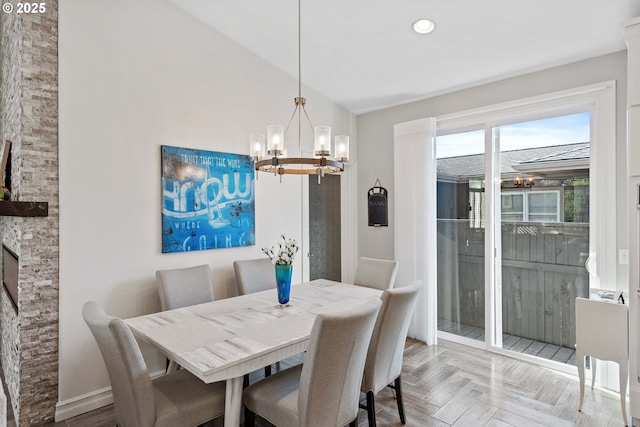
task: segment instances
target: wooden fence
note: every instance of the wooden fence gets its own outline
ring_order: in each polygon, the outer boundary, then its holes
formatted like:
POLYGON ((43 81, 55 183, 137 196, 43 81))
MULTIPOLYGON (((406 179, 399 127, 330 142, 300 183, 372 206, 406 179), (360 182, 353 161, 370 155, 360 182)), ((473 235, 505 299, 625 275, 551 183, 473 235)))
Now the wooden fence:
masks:
MULTIPOLYGON (((554 223, 509 222, 502 224, 502 317, 503 333, 566 347, 573 347, 575 343, 575 297, 588 297, 588 274, 584 266, 589 248, 589 226, 583 223, 554 223)), ((438 317, 458 324, 484 328, 485 305, 484 276, 484 228, 470 228, 468 220, 438 220, 438 317)))

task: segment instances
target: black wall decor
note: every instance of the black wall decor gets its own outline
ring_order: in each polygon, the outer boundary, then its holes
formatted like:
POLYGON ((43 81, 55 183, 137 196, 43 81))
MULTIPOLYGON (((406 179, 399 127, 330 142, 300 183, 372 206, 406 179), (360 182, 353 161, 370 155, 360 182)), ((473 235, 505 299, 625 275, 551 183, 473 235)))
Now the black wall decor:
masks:
POLYGON ((384 226, 388 226, 388 192, 385 188, 381 186, 380 181, 377 179, 372 188, 368 190, 368 225, 377 227, 384 226))

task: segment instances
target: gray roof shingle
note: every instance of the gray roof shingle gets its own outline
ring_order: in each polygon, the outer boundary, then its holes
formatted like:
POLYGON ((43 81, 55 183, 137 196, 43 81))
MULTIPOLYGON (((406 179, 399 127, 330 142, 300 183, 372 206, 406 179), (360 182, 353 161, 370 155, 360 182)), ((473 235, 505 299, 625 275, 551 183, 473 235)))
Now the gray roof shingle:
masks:
MULTIPOLYGON (((501 175, 514 176, 521 174, 513 167, 520 164, 532 165, 537 163, 562 162, 589 159, 589 142, 578 143, 505 151, 501 152, 501 175)), ((479 178, 484 176, 484 154, 469 155, 443 158, 437 160, 438 177, 442 179, 452 179, 459 180, 464 179, 479 178)))

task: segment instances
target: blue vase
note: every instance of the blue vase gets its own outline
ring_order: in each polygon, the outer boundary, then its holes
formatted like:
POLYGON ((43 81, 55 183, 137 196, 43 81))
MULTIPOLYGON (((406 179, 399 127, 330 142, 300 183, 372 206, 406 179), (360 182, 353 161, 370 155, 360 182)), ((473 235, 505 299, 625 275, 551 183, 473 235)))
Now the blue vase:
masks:
POLYGON ((290 298, 290 290, 292 274, 292 265, 275 265, 275 271, 277 286, 278 301, 282 307, 287 304, 290 298))

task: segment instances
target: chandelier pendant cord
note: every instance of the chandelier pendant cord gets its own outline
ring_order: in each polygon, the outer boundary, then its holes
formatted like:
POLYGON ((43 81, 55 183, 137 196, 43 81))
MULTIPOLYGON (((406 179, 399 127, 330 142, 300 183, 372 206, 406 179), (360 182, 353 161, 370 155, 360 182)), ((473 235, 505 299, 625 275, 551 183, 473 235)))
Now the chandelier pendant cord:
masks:
POLYGON ((269 136, 269 128, 266 147, 268 154, 272 155, 271 159, 264 158, 264 136, 257 134, 251 136, 251 153, 258 153, 253 156, 256 171, 270 172, 279 177, 281 182, 283 174, 318 175, 318 182, 327 173, 336 173, 344 170, 344 162, 348 161, 348 136, 344 135, 337 136, 336 140, 341 137, 341 154, 339 159, 330 158, 331 152, 331 129, 327 126, 314 127, 305 107, 306 100, 302 95, 302 42, 301 31, 302 27, 301 10, 301 0, 298 0, 297 28, 298 48, 298 96, 294 98, 295 107, 285 128, 275 125, 271 131, 280 142, 275 143, 269 136), (284 147, 284 138, 287 134, 297 113, 298 117, 297 143, 298 157, 288 156, 284 147), (303 157, 302 146, 302 124, 305 120, 309 125, 314 143, 314 149, 309 157, 303 157))
POLYGON ((301 58, 301 0, 298 0, 298 24, 297 28, 298 32, 298 97, 294 99, 295 107, 284 131, 284 135, 286 135, 297 112, 298 115, 298 156, 302 158, 301 143, 301 135, 302 121, 301 117, 303 112, 306 119, 311 129, 312 133, 314 132, 314 127, 307 112, 305 107, 306 99, 302 97, 301 58))
MULTIPOLYGON (((302 99, 301 86, 301 28, 301 0, 298 0, 298 24, 297 28, 298 34, 298 95, 299 99, 302 99)), ((298 102, 296 99, 296 107, 298 107, 298 102)), ((303 105, 304 107, 304 102, 303 105)))
MULTIPOLYGON (((298 0, 298 98, 295 99, 296 109, 298 112, 298 156, 302 158, 301 147, 301 123, 300 102, 304 110, 304 98, 302 98, 301 89, 301 0, 298 0)), ((305 250, 304 217, 304 194, 303 175, 301 175, 300 188, 300 212, 301 220, 300 224, 301 246, 303 255, 305 250)), ((305 261, 303 257, 301 257, 301 282, 305 281, 304 271, 305 273, 305 261)), ((306 253, 309 257, 309 252, 306 253)))

